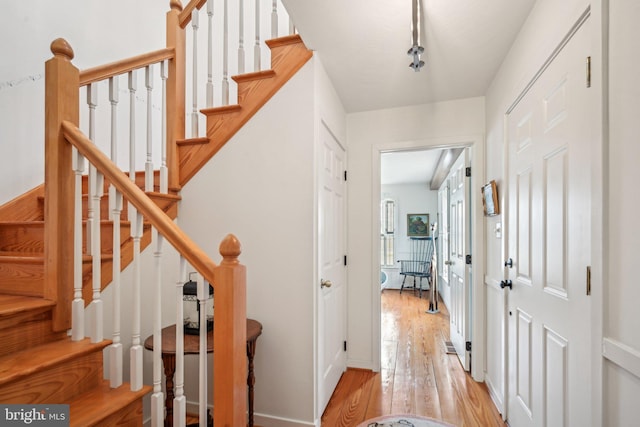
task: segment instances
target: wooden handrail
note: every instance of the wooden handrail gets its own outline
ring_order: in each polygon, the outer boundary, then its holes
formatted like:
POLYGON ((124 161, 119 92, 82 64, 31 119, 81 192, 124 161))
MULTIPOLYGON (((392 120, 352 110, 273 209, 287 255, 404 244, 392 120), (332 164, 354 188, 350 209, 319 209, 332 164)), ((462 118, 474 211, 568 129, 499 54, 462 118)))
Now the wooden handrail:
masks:
POLYGON ((80 71, 80 86, 84 86, 88 84, 126 73, 133 70, 137 69, 166 60, 174 58, 175 52, 173 48, 164 48, 158 50, 106 64, 80 71))
POLYGON ((86 137, 78 127, 71 122, 64 120, 61 126, 63 134, 69 143, 76 147, 81 154, 92 164, 122 193, 124 197, 136 207, 139 211, 199 273, 203 275, 207 281, 214 284, 214 269, 216 265, 200 247, 194 242, 138 187, 106 156, 86 137))
POLYGON ((194 9, 198 9, 199 10, 206 4, 207 0, 191 0, 183 10, 180 14, 179 19, 179 23, 180 27, 184 29, 188 25, 191 20, 191 15, 194 9))

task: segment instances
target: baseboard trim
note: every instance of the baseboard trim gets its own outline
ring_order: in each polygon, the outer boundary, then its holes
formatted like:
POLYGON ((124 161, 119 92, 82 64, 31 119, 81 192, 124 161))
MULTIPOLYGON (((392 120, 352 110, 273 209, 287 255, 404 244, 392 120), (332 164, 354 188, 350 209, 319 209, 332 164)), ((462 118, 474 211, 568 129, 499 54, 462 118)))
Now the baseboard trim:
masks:
POLYGON ((259 413, 254 413, 254 419, 256 425, 273 427, 314 427, 317 425, 311 421, 305 421, 292 419, 265 414, 259 413))

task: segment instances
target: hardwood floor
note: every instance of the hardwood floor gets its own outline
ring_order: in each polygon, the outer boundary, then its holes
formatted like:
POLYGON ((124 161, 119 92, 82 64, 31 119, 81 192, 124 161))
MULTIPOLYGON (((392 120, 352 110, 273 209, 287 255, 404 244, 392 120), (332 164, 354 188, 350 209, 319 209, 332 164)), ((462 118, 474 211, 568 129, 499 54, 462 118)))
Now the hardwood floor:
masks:
POLYGON ((423 293, 422 300, 411 291, 384 290, 382 294, 382 324, 381 331, 382 341, 381 372, 377 373, 368 370, 348 369, 343 375, 322 417, 322 427, 352 427, 369 418, 396 413, 407 413, 426 416, 458 426, 506 426, 491 400, 485 383, 476 383, 462 368, 455 354, 446 354, 445 341, 449 341, 449 314, 443 303, 439 303, 440 313, 427 315, 429 292, 423 293))

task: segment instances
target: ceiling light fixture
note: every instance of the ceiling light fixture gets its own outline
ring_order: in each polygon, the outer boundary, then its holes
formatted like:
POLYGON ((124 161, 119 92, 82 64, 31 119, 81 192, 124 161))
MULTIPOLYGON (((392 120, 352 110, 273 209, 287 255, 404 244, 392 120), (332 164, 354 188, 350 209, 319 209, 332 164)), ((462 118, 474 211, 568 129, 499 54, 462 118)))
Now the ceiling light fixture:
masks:
POLYGON ((416 73, 425 65, 424 61, 420 59, 420 55, 424 52, 424 48, 419 45, 420 41, 421 11, 421 0, 412 0, 412 11, 411 34, 411 39, 412 45, 407 53, 409 56, 413 56, 413 60, 409 65, 416 73))

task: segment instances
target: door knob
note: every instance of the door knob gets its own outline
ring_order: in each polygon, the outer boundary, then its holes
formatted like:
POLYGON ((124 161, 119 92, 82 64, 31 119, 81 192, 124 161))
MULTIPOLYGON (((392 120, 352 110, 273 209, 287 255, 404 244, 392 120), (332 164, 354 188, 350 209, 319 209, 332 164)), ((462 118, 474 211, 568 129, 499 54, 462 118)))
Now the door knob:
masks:
POLYGON ((513 268, 513 262, 512 258, 508 258, 508 259, 509 260, 505 261, 504 266, 506 267, 513 268))
POLYGON ((447 260, 443 262, 445 263, 443 264, 448 265, 453 265, 453 261, 447 260))
POLYGON ((329 280, 327 280, 321 279, 321 288, 327 287, 328 288, 332 286, 332 282, 329 280))
POLYGON ((510 280, 504 280, 500 282, 500 287, 504 289, 506 287, 510 287, 508 288, 512 289, 512 281, 510 280))

